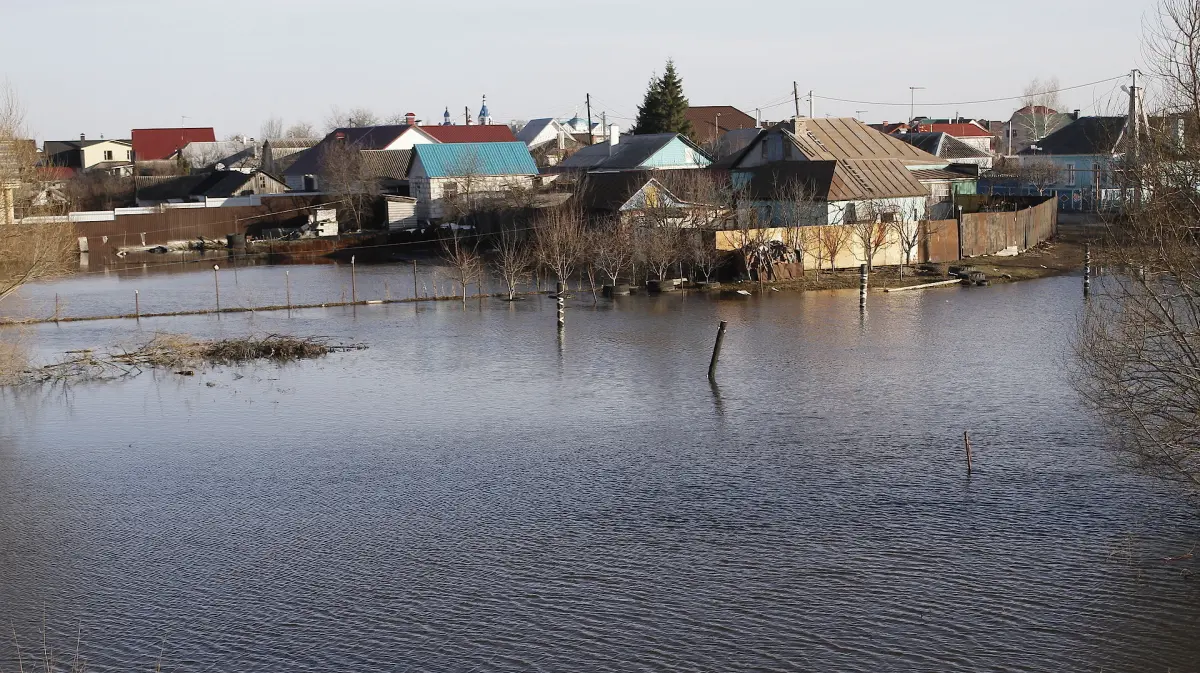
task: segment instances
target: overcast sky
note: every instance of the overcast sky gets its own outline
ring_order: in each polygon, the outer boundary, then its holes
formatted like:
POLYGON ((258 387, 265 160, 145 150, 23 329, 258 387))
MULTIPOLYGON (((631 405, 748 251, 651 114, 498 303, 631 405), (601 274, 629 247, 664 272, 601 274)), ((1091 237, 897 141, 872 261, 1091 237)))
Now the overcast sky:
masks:
MULTIPOLYGON (((1008 118, 1013 102, 933 106, 926 103, 982 100, 1017 95, 1031 78, 1057 76, 1064 87, 1125 74, 1139 63, 1142 19, 1156 6, 1152 0, 1024 0, 930 3, 911 14, 908 3, 878 0, 717 2, 712 0, 614 0, 609 2, 440 0, 408 2, 383 0, 0 0, 0 15, 7 27, 0 42, 0 76, 18 89, 37 138, 128 137, 132 128, 181 125, 215 127, 219 136, 242 132, 256 137, 262 120, 272 115, 322 126, 332 107, 368 107, 383 116, 411 111, 428 121, 439 121, 446 105, 461 123, 464 105, 475 115, 485 92, 495 121, 583 114, 585 93, 592 93, 594 115, 607 110, 611 122, 629 126, 651 75, 674 57, 693 105, 732 105, 772 120, 791 116, 791 82, 817 93, 815 115, 852 116, 877 121, 907 118, 910 85, 926 87, 916 93, 918 115, 1008 118), (820 96, 872 102, 854 103, 823 100, 820 96)), ((1094 112, 1122 82, 1109 82, 1064 93, 1065 107, 1094 112)))

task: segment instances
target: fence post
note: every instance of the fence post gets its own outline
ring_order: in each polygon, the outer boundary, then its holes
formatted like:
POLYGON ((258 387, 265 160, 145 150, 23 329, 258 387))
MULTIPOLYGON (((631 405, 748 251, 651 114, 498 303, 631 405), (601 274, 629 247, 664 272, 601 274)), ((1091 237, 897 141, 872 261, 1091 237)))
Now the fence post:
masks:
POLYGON ((55 303, 54 320, 57 324, 59 322, 60 312, 60 308, 59 295, 57 292, 55 295, 55 303))
POLYGON ((1085 243, 1085 250, 1084 283, 1084 297, 1086 298, 1090 296, 1091 273, 1091 260, 1090 243, 1085 243))
POLYGON ((290 289, 290 270, 285 270, 286 299, 287 303, 287 308, 290 313, 291 310, 291 305, 292 305, 290 289))
POLYGON ((860 266, 860 286, 859 290, 860 305, 860 309, 865 311, 867 303, 868 277, 868 267, 865 263, 860 266))
POLYGON ((413 259, 412 264, 413 280, 414 288, 413 299, 416 300, 419 298, 418 287, 418 273, 417 268, 418 264, 417 260, 413 259))
POLYGON ((716 371, 727 327, 727 321, 720 321, 719 327, 708 371, 708 377, 711 382, 715 382, 716 371))
POLYGON ((136 319, 140 324, 140 295, 139 290, 135 289, 135 313, 136 319))
POLYGON ((355 262, 356 258, 352 255, 351 259, 352 275, 352 303, 357 303, 356 294, 356 267, 355 262))
POLYGON ((216 264, 213 265, 214 277, 214 281, 216 301, 216 311, 219 315, 221 310, 220 306, 219 283, 218 271, 220 267, 216 264))

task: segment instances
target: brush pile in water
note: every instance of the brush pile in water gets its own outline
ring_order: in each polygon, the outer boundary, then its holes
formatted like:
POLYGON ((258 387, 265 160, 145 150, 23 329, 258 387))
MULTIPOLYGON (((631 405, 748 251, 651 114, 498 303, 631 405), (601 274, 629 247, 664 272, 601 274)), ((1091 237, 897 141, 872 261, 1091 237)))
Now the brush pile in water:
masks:
MULTIPOLYGON (((90 350, 69 352, 70 358, 61 362, 26 371, 23 378, 25 382, 48 382, 64 380, 104 380, 136 375, 149 368, 167 368, 177 370, 216 364, 231 365, 263 360, 279 363, 321 357, 332 352, 364 349, 363 345, 332 345, 323 337, 298 337, 278 335, 224 339, 215 341, 199 340, 184 335, 158 334, 148 342, 134 349, 115 352, 98 353, 90 350)), ((191 374, 191 370, 178 372, 191 374)))

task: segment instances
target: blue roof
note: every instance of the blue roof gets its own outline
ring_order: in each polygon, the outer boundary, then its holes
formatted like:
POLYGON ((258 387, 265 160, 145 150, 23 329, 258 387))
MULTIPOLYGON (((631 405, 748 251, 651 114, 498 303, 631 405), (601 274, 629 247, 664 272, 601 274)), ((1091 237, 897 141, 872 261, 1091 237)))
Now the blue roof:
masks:
POLYGON ((539 171, 525 144, 521 142, 486 142, 482 143, 432 144, 417 144, 413 146, 414 164, 419 161, 427 176, 432 178, 457 177, 472 175, 489 176, 512 175, 537 175, 539 171))

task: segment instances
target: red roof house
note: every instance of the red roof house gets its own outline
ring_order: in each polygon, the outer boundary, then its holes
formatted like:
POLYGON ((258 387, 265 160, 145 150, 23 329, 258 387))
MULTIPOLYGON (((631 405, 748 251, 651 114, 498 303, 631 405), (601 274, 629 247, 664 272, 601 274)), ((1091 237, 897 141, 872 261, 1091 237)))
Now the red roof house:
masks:
POLYGON ((216 142, 214 128, 207 128, 174 128, 134 129, 131 136, 135 161, 149 161, 170 159, 190 142, 216 142))
POLYGON ((931 132, 935 133, 940 132, 957 138, 970 137, 988 137, 993 134, 976 124, 970 123, 932 123, 930 124, 919 124, 918 129, 919 132, 931 132))
POLYGON ((451 144, 489 142, 516 142, 516 138, 507 125, 455 125, 451 126, 439 125, 423 125, 418 127, 439 142, 451 144))

